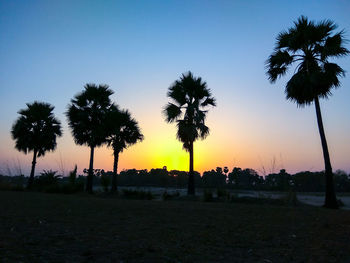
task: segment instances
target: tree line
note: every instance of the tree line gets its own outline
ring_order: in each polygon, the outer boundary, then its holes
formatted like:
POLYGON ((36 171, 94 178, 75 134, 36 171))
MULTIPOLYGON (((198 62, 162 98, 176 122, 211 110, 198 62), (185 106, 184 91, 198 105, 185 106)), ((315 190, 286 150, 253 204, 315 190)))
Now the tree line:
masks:
MULTIPOLYGON (((321 21, 317 23, 301 15, 291 28, 278 34, 274 50, 266 62, 267 73, 269 80, 273 83, 286 74, 289 68, 293 67, 294 73, 285 86, 286 99, 291 101, 302 107, 314 104, 323 153, 325 168, 325 207, 332 208, 338 208, 334 187, 333 171, 324 129, 319 99, 328 98, 332 93, 332 89, 340 86, 339 78, 345 76, 345 71, 338 65, 330 61, 336 58, 348 55, 350 51, 344 47, 344 31, 334 32, 337 27, 335 23, 329 20, 321 21)), ((127 110, 120 110, 117 105, 110 100, 109 96, 114 92, 106 85, 87 84, 82 92, 76 95, 71 101, 66 112, 68 123, 75 141, 78 145, 87 145, 90 149, 90 159, 86 187, 87 192, 92 193, 94 149, 105 144, 113 149, 114 157, 112 191, 116 191, 117 185, 117 169, 119 154, 127 147, 144 139, 137 123, 127 110)), ((216 106, 216 101, 206 83, 200 77, 196 77, 190 72, 184 74, 169 87, 167 94, 170 100, 163 110, 166 122, 177 124, 177 137, 182 143, 184 148, 189 154, 188 195, 195 195, 195 173, 193 165, 194 142, 199 139, 204 139, 209 133, 209 128, 205 122, 209 106, 216 106)), ((31 173, 28 182, 28 189, 33 184, 36 158, 56 148, 56 137, 62 135, 60 123, 52 114, 53 106, 46 103, 35 102, 27 104, 27 108, 19 111, 20 116, 12 128, 12 136, 16 142, 16 148, 24 153, 33 152, 33 157, 31 173)), ((203 175, 204 180, 207 176, 203 175)))
MULTIPOLYGON (((235 167, 229 172, 227 167, 224 168, 218 167, 209 171, 205 171, 202 175, 198 172, 194 171, 194 180, 197 187, 202 188, 224 188, 244 190, 286 191, 311 192, 320 192, 325 191, 324 171, 318 172, 312 172, 308 171, 291 174, 287 173, 285 169, 281 169, 279 173, 272 173, 265 176, 260 176, 254 169, 235 167)), ((132 169, 121 171, 118 177, 118 185, 123 186, 140 186, 167 187, 184 188, 187 186, 188 172, 183 171, 162 169, 140 170, 132 169)), ((343 171, 339 170, 334 173, 334 178, 336 191, 343 192, 350 192, 350 174, 347 174, 343 171)), ((111 172, 103 172, 98 176, 111 176, 111 172)))
MULTIPOLYGON (((320 192, 324 192, 325 188, 324 171, 316 172, 305 171, 292 174, 287 173, 283 168, 277 173, 271 173, 265 176, 260 176, 254 169, 234 167, 230 172, 226 166, 225 168, 218 167, 209 171, 205 171, 202 175, 198 172, 194 170, 194 181, 196 186, 203 189, 229 189, 242 190, 265 191, 275 191, 320 192)), ((183 189, 188 186, 188 181, 189 173, 185 171, 173 170, 168 171, 166 167, 148 170, 144 169, 139 170, 135 169, 129 169, 121 171, 118 175, 118 185, 126 187, 149 187, 174 188, 183 189)), ((35 177, 34 186, 35 190, 60 192, 71 193, 83 190, 83 187, 86 181, 86 175, 81 175, 77 176, 76 169, 67 176, 56 175, 56 171, 45 171, 39 176, 35 177)), ((105 171, 102 169, 94 169, 94 186, 103 188, 106 192, 110 191, 113 186, 112 182, 113 178, 113 171, 105 171)), ((0 175, 0 187, 10 189, 21 190, 27 179, 25 176, 6 176, 0 175)), ((350 192, 350 175, 343 171, 337 170, 334 174, 335 191, 339 192, 350 192)), ((84 169, 84 173, 88 174, 88 169, 84 169)))

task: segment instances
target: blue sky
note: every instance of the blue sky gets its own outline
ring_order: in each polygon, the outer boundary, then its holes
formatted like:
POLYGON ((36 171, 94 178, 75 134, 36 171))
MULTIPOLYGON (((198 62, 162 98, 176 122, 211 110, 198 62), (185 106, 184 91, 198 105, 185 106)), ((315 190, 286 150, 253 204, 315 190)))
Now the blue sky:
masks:
MULTIPOLYGON (((74 145, 64 114, 71 98, 88 82, 108 84, 115 92, 112 99, 124 108, 128 108, 139 122, 146 139, 142 144, 133 147, 125 153, 120 165, 121 169, 132 168, 150 168, 154 165, 168 165, 162 156, 168 154, 176 158, 176 152, 181 152, 181 144, 175 141, 175 127, 165 123, 160 111, 167 101, 166 92, 169 85, 183 73, 189 70, 207 82, 218 102, 218 106, 209 112, 208 123, 212 133, 207 140, 198 143, 197 162, 201 170, 223 166, 240 166, 262 170, 262 166, 271 168, 271 160, 276 158, 279 167, 293 172, 301 170, 323 170, 323 160, 315 116, 314 107, 298 108, 292 103, 285 100, 284 89, 288 76, 271 85, 267 80, 264 63, 273 50, 276 36, 281 31, 289 28, 300 15, 305 15, 314 20, 331 19, 339 25, 339 29, 345 29, 345 36, 350 40, 350 2, 344 1, 0 1, 0 73, 0 167, 13 166, 14 161, 19 159, 24 170, 30 165, 31 156, 25 156, 13 149, 14 144, 10 136, 11 125, 17 117, 17 111, 25 107, 25 103, 37 100, 49 102, 55 106, 55 114, 62 122, 64 129, 64 137, 59 139, 57 151, 38 161, 39 170, 51 168, 57 170, 58 159, 63 159, 68 170, 76 163, 82 168, 88 164, 88 148, 74 145), (169 153, 160 146, 169 144, 166 140, 173 140, 175 149, 169 153), (153 158, 149 148, 159 143, 159 156, 153 158), (139 160, 138 152, 145 152, 145 157, 139 160), (200 156, 212 161, 203 163, 200 156)), ((348 104, 350 96, 350 82, 348 74, 342 81, 342 85, 328 101, 321 101, 321 105, 334 168, 350 171, 350 112, 348 104)), ((101 149, 96 158, 96 168, 111 169, 111 156, 107 149, 101 149)), ((350 71, 350 58, 336 60, 346 71, 350 71)))

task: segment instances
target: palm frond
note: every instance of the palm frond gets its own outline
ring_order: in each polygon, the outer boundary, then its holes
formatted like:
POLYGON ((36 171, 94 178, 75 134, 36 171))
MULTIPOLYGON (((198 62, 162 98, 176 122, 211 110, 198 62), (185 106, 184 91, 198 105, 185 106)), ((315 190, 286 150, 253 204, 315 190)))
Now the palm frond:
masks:
POLYGON ((113 94, 113 91, 109 89, 108 85, 104 85, 86 84, 83 91, 79 93, 71 100, 71 104, 68 105, 68 110, 66 113, 68 120, 68 124, 71 129, 75 142, 81 145, 85 144, 91 147, 99 146, 103 144, 105 141, 107 131, 104 126, 106 117, 112 105, 109 96, 113 94))
POLYGON ((169 123, 173 122, 179 118, 181 116, 182 112, 180 107, 174 104, 169 102, 165 107, 163 112, 165 116, 167 122, 169 123))
POLYGON ((293 56, 291 55, 286 51, 277 50, 270 56, 266 62, 267 67, 268 69, 267 74, 271 82, 276 82, 277 78, 283 76, 286 72, 288 68, 289 65, 292 64, 293 60, 293 56))
POLYGON ((343 45, 344 41, 343 32, 344 31, 339 32, 333 36, 329 37, 328 36, 325 42, 320 51, 319 51, 321 55, 321 59, 324 60, 330 57, 339 57, 344 56, 349 54, 349 50, 344 47, 343 45))

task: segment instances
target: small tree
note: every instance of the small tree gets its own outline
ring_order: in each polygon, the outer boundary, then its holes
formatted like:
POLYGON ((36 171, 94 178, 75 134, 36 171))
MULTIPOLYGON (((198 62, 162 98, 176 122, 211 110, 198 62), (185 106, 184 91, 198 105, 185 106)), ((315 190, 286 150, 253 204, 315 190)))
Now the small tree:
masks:
POLYGON ((57 145, 56 138, 62 135, 61 124, 55 117, 52 111, 53 111, 54 107, 47 103, 39 102, 32 103, 28 103, 26 109, 22 109, 18 112, 21 116, 14 123, 11 131, 12 137, 15 141, 15 147, 26 154, 33 151, 33 157, 31 171, 27 186, 28 190, 33 186, 36 162, 36 157, 44 156, 47 151, 54 151, 57 145))

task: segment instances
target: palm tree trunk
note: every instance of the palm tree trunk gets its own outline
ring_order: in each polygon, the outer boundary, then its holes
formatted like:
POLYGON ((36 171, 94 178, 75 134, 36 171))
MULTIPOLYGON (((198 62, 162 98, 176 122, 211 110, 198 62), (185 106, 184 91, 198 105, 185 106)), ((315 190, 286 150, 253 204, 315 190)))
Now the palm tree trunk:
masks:
POLYGON ((190 167, 189 171, 188 186, 188 195, 195 195, 195 188, 194 179, 193 162, 193 142, 191 142, 190 145, 189 154, 190 152, 190 161, 189 165, 190 167))
POLYGON ((31 170, 30 176, 27 184, 27 189, 31 189, 34 181, 34 176, 36 163, 37 151, 38 150, 34 149, 33 158, 31 170))
POLYGON ((325 200, 324 207, 329 208, 338 208, 335 191, 334 189, 333 176, 330 158, 327 143, 325 134, 323 124, 320 106, 319 101, 317 96, 314 101, 315 101, 315 106, 318 125, 321 141, 323 152, 325 167, 325 173, 326 187, 325 200))
POLYGON ((94 147, 91 147, 90 156, 90 160, 88 174, 87 180, 86 191, 90 194, 94 193, 93 192, 93 168, 94 152, 94 147))
POLYGON ((119 152, 118 151, 114 151, 114 162, 113 169, 112 186, 111 191, 114 192, 118 191, 117 190, 117 172, 119 156, 119 152))

